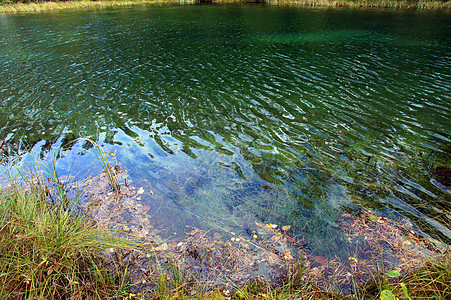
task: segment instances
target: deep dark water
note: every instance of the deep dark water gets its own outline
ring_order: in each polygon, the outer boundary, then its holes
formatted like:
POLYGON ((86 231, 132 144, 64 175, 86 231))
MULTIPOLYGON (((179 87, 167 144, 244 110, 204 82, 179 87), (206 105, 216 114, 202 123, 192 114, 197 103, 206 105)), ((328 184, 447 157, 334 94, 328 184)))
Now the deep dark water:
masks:
POLYGON ((338 231, 336 216, 344 211, 355 211, 362 207, 374 209, 393 218, 408 217, 426 234, 450 242, 450 173, 450 31, 449 12, 420 12, 383 10, 311 9, 237 6, 189 6, 184 7, 148 7, 32 15, 4 15, 0 17, 0 136, 3 158, 19 153, 23 163, 35 159, 27 152, 32 148, 45 165, 50 163, 55 152, 59 174, 74 173, 84 176, 100 170, 90 152, 90 145, 83 140, 73 145, 67 143, 77 138, 90 136, 115 155, 120 165, 129 170, 132 183, 154 192, 143 194, 142 202, 152 207, 152 218, 164 237, 180 237, 188 225, 248 233, 255 221, 292 226, 291 234, 305 236, 318 254, 333 255, 346 245, 338 231))

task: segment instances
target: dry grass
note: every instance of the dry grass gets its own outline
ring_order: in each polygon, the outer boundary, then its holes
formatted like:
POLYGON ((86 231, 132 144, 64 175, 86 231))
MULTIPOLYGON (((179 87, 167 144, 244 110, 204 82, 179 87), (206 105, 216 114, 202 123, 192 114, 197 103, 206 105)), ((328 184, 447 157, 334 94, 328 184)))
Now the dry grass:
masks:
POLYGON ((213 3, 224 4, 231 3, 235 4, 244 3, 250 3, 254 2, 265 3, 269 5, 292 6, 317 7, 339 7, 362 8, 381 8, 404 9, 447 9, 451 8, 451 1, 443 2, 445 1, 425 0, 416 1, 404 0, 268 0, 264 1, 252 0, 212 0, 213 3))
MULTIPOLYGON (((71 9, 100 8, 119 6, 144 5, 150 4, 154 5, 171 4, 192 4, 200 1, 194 0, 104 0, 94 1, 80 0, 80 1, 27 3, 0 4, 0 13, 11 13, 57 11, 71 9)), ((341 7, 364 8, 381 8, 404 9, 451 9, 451 1, 434 1, 422 0, 418 1, 394 0, 365 0, 361 1, 345 0, 267 0, 259 2, 263 2, 269 5, 294 6, 319 7, 341 7)), ((212 0, 212 3, 223 4, 234 4, 256 2, 260 1, 246 0, 212 0)))
POLYGON ((0 5, 0 13, 36 12, 55 11, 73 9, 101 8, 120 6, 142 5, 149 4, 166 4, 177 3, 177 1, 167 0, 101 0, 97 1, 79 0, 81 1, 76 1, 58 2, 24 3, 4 4, 0 5))
POLYGON ((362 8, 380 8, 403 9, 447 9, 451 8, 451 2, 420 0, 421 1, 389 0, 365 0, 361 1, 355 0, 307 0, 268 0, 268 3, 279 5, 301 6, 314 7, 339 7, 362 8))
POLYGON ((0 298, 17 299, 66 299, 100 299, 116 297, 126 292, 126 288, 123 284, 127 278, 126 269, 101 254, 103 250, 122 243, 116 239, 108 237, 103 230, 96 228, 92 222, 70 210, 64 201, 54 205, 49 203, 47 196, 49 189, 41 190, 42 186, 35 185, 36 181, 31 180, 28 185, 18 184, 12 181, 8 188, 0 191, 0 298))

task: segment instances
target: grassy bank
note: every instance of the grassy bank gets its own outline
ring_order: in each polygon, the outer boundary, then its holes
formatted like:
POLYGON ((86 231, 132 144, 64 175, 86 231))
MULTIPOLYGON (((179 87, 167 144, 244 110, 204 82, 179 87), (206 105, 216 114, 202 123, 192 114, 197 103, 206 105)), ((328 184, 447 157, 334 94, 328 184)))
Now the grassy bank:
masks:
POLYGON ((153 5, 162 4, 179 4, 200 3, 198 2, 221 4, 258 3, 265 3, 269 5, 283 5, 313 7, 339 7, 362 8, 381 8, 404 9, 451 9, 451 1, 445 1, 423 0, 415 1, 407 0, 209 0, 205 1, 195 0, 104 0, 93 1, 81 0, 80 1, 54 2, 39 2, 17 3, 5 1, 0 3, 0 13, 36 12, 88 8, 101 8, 119 6, 125 6, 151 4, 153 5))
POLYGON ((121 6, 142 5, 149 4, 153 5, 162 4, 168 4, 177 3, 177 1, 169 0, 101 0, 97 1, 83 0, 78 1, 61 1, 53 2, 51 1, 45 2, 12 3, 8 2, 0 3, 0 13, 8 13, 31 12, 35 12, 54 11, 75 9, 98 8, 117 7, 121 6))
POLYGON ((403 9, 447 9, 451 8, 451 2, 421 0, 417 1, 391 0, 297 0, 287 1, 269 0, 268 3, 273 4, 300 6, 323 7, 339 7, 362 8, 380 8, 403 9))
POLYGON ((260 1, 248 0, 212 0, 213 3, 247 3, 254 2, 265 3, 269 5, 294 6, 313 7, 338 7, 361 8, 381 8, 404 9, 447 9, 451 8, 451 1, 420 0, 419 1, 401 0, 264 0, 260 1))
POLYGON ((3 188, 0 193, 0 299, 96 299, 117 298, 126 293, 127 270, 113 260, 102 254, 105 249, 113 247, 118 249, 127 244, 108 236, 104 230, 97 228, 86 218, 71 211, 64 202, 52 205, 48 203, 48 193, 37 181, 25 185, 11 182, 8 188, 3 188))

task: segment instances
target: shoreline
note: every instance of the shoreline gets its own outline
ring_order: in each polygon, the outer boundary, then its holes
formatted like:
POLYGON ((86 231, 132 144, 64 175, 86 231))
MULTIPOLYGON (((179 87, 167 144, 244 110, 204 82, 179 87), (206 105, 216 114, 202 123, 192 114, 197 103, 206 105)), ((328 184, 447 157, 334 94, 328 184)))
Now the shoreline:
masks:
POLYGON ((60 241, 59 228, 72 232, 60 246, 51 244, 53 253, 50 260, 37 256, 30 262, 26 253, 18 252, 6 236, 0 239, 0 248, 7 253, 0 261, 0 282, 6 289, 0 292, 0 297, 8 294, 46 296, 56 292, 69 296, 80 295, 97 298, 89 290, 93 283, 111 296, 115 294, 127 299, 257 299, 274 299, 273 296, 288 299, 376 299, 385 295, 396 295, 402 298, 438 296, 438 300, 451 296, 451 289, 446 286, 451 278, 451 253, 448 246, 436 241, 429 241, 412 231, 412 224, 407 220, 401 223, 363 209, 357 215, 341 214, 339 225, 349 242, 347 246, 349 257, 341 258, 335 255, 327 257, 317 256, 310 251, 307 240, 289 234, 291 226, 279 226, 272 224, 249 224, 255 230, 252 238, 218 228, 210 233, 193 227, 181 241, 161 240, 148 215, 149 208, 139 202, 141 195, 152 192, 147 188, 139 188, 127 184, 127 171, 113 166, 97 176, 74 182, 71 177, 63 177, 48 181, 36 171, 23 175, 24 185, 12 180, 9 187, 0 187, 0 215, 12 217, 1 219, 2 230, 25 249, 45 255, 50 240, 60 241), (78 189, 82 190, 87 203, 81 215, 66 204, 78 189), (8 267, 24 261, 28 267, 17 271, 8 267), (91 271, 93 266, 103 271, 100 275, 91 271), (42 235, 35 227, 46 229, 47 235, 42 235), (129 213, 133 215, 136 222, 127 222, 129 213), (120 277, 121 283, 114 280, 103 283, 110 278, 120 277), (48 244, 33 241, 45 238, 48 244), (71 258, 66 258, 67 249, 71 250, 71 258), (67 269, 71 272, 71 278, 66 280, 67 269), (119 186, 115 189, 111 184, 113 179, 119 186), (92 255, 93 259, 88 262, 85 258, 92 255), (83 237, 72 242, 74 236, 83 237), (31 279, 34 286, 28 286, 31 279), (40 274, 32 279, 32 274, 40 274), (26 278, 18 281, 14 278, 26 278))
POLYGON ((175 5, 198 4, 259 4, 271 6, 286 6, 335 8, 339 7, 346 8, 375 9, 402 9, 425 10, 446 10, 451 8, 451 1, 421 1, 415 2, 403 0, 399 1, 393 0, 365 0, 361 1, 343 0, 269 0, 263 1, 255 0, 208 0, 206 1, 198 0, 104 0, 94 1, 83 0, 79 1, 27 3, 22 3, 0 4, 0 13, 24 13, 28 12, 35 13, 40 12, 57 11, 79 9, 91 9, 126 6, 145 5, 175 5))

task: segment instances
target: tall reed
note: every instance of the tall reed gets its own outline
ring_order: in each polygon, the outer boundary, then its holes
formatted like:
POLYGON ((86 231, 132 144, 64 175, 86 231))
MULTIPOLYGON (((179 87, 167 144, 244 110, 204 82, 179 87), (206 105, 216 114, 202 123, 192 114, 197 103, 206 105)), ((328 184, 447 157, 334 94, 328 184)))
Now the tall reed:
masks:
MULTIPOLYGON (((117 160, 115 165, 111 167, 111 165, 106 152, 105 151, 99 144, 92 140, 88 138, 81 138, 77 140, 81 140, 85 140, 89 143, 93 145, 93 152, 100 163, 106 175, 111 186, 114 191, 120 191, 120 185, 117 176, 116 172, 117 164, 117 160)), ((74 142, 78 141, 76 140, 74 142)))

